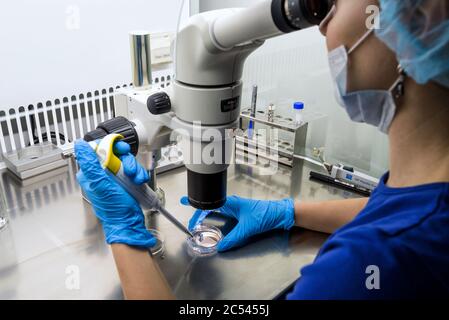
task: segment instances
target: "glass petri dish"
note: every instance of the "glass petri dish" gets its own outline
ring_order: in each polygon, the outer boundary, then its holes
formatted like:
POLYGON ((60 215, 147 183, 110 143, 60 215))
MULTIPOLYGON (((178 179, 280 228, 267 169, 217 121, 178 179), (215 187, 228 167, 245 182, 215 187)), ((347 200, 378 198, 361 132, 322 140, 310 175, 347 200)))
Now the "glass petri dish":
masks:
POLYGON ((157 241, 156 245, 151 248, 150 250, 153 256, 158 256, 162 257, 164 255, 165 251, 165 247, 164 238, 162 234, 157 230, 153 229, 148 229, 148 230, 153 236, 157 241))
POLYGON ((189 253, 194 256, 204 257, 211 256, 217 253, 218 243, 222 240, 223 236, 220 230, 213 226, 202 224, 195 227, 192 231, 193 237, 187 238, 187 244, 189 253))

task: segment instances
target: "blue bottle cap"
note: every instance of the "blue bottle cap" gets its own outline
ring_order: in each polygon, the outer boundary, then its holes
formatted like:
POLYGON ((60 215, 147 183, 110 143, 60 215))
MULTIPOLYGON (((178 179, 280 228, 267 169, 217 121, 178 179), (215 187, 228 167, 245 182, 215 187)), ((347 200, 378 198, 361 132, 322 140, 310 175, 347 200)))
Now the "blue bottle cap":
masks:
POLYGON ((300 102, 295 102, 293 106, 295 110, 303 110, 304 108, 304 103, 300 102))

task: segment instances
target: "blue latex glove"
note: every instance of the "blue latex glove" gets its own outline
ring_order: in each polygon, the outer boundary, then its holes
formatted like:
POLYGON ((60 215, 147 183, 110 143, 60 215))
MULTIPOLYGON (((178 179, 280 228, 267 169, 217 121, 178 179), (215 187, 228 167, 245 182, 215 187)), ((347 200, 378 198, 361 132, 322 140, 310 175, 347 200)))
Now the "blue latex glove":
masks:
MULTIPOLYGON (((238 223, 231 232, 222 239, 218 246, 218 251, 223 252, 238 246, 244 245, 250 237, 272 230, 279 229, 289 230, 293 227, 295 222, 294 211, 294 203, 292 199, 287 199, 276 201, 269 201, 246 199, 235 196, 230 196, 223 207, 213 211, 222 213, 223 215, 237 219, 238 223)), ((192 230, 197 224, 202 222, 210 211, 197 210, 194 214, 189 223, 189 228, 192 230)), ((187 197, 182 197, 181 204, 188 205, 187 197)))
MULTIPOLYGON (((126 192, 123 188, 110 178, 101 166, 95 153, 87 142, 79 140, 75 144, 75 153, 80 169, 77 175, 77 179, 81 187, 92 204, 95 213, 102 223, 103 228, 107 244, 119 243, 142 248, 150 248, 156 244, 156 239, 146 230, 142 211, 135 199, 126 192)), ((130 154, 130 146, 124 142, 118 141, 114 147, 114 152, 121 159, 125 174, 129 177, 137 184, 146 183, 149 179, 148 173, 138 163, 132 154, 130 154)))

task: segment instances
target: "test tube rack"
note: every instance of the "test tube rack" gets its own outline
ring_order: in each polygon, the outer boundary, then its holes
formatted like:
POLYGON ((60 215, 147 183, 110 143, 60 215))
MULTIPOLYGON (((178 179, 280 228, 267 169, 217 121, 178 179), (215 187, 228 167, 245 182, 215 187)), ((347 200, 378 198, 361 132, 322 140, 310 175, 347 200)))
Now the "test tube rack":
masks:
POLYGON ((236 157, 244 157, 247 159, 251 157, 261 158, 265 160, 276 161, 281 164, 292 167, 295 155, 305 154, 308 128, 308 122, 305 117, 304 122, 297 123, 291 118, 278 115, 269 114, 269 112, 260 110, 256 112, 254 116, 251 115, 251 109, 247 108, 242 111, 240 117, 240 129, 237 133, 235 146, 236 152, 236 157), (248 131, 250 120, 255 124, 263 125, 267 133, 266 137, 262 135, 255 129, 253 137, 249 137, 249 131, 248 131), (273 130, 278 130, 291 133, 293 134, 293 139, 289 140, 279 137, 279 135, 274 135, 275 139, 271 139, 273 130))

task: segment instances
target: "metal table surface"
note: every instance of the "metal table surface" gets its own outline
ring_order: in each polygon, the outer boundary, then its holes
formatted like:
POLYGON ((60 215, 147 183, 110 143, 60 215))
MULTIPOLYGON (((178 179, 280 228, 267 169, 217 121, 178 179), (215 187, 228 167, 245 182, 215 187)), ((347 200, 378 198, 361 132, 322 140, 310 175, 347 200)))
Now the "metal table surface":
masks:
MULTIPOLYGON (((8 224, 0 233, 0 299, 123 299, 119 280, 110 248, 105 242, 100 223, 91 211, 90 205, 83 200, 75 176, 77 168, 74 162, 70 159, 69 166, 24 182, 19 181, 8 171, 1 172, 2 203, 8 224)), ((178 299, 273 299, 294 283, 299 276, 299 269, 312 262, 327 235, 298 229, 289 232, 272 232, 259 237, 242 248, 207 258, 193 258, 188 255, 185 245, 185 235, 181 233, 160 215, 154 215, 152 223, 164 234, 166 251, 163 258, 157 258, 160 267, 178 299)), ((228 194, 237 194, 244 197, 263 199, 278 199, 286 197, 314 201, 358 197, 354 194, 309 180, 309 170, 321 170, 310 164, 297 161, 294 169, 280 167, 276 175, 263 175, 261 169, 243 165, 231 165, 228 174, 228 194)), ((166 207, 186 225, 194 210, 179 204, 179 198, 186 193, 186 169, 177 169, 158 176, 158 185, 164 189, 167 200, 166 207)))

